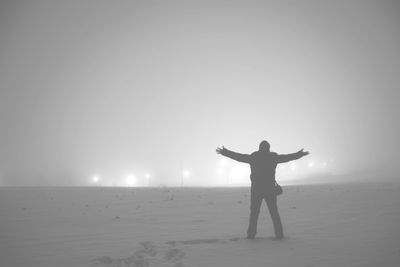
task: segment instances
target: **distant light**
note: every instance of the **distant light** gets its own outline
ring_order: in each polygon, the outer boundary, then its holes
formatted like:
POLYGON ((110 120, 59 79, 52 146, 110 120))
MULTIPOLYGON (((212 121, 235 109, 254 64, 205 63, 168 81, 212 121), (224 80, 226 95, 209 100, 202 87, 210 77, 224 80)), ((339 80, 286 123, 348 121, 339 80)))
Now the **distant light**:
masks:
POLYGON ((99 176, 96 175, 92 177, 92 182, 97 183, 101 180, 100 179, 99 176))
POLYGON ((324 167, 328 166, 327 165, 327 162, 322 162, 321 166, 322 165, 324 167))
POLYGON ((182 174, 183 174, 184 177, 187 177, 191 175, 190 171, 188 170, 183 170, 182 174))
POLYGON ((222 175, 223 173, 223 169, 221 168, 217 170, 218 175, 222 175))
POLYGON ((147 186, 150 186, 150 182, 151 174, 150 173, 146 173, 145 176, 147 182, 147 186))
POLYGON ((248 168, 248 166, 238 163, 234 163, 233 162, 232 167, 229 171, 228 176, 229 181, 228 182, 229 185, 232 186, 248 185, 250 182, 249 175, 250 177, 250 168, 248 168))
POLYGON ((228 161, 226 158, 221 158, 220 160, 220 164, 221 166, 225 166, 228 161))
POLYGON ((296 164, 292 163, 291 165, 291 169, 293 172, 296 168, 297 167, 296 164))
POLYGON ((136 183, 136 177, 133 175, 128 175, 125 180, 125 181, 128 187, 129 186, 134 186, 136 183))
POLYGON ((314 161, 313 163, 312 161, 308 163, 308 167, 313 167, 314 165, 314 161))

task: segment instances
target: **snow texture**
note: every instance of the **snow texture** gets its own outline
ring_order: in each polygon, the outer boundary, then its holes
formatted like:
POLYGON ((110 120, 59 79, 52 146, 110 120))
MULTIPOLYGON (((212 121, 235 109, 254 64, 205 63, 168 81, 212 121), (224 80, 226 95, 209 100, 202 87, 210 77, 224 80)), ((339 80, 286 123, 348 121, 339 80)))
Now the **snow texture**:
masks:
POLYGON ((0 266, 61 267, 147 267, 160 266, 179 267, 238 266, 311 267, 338 266, 345 267, 400 266, 400 183, 349 183, 345 184, 295 186, 284 187, 284 194, 278 198, 278 203, 286 237, 282 240, 273 239, 272 223, 264 202, 261 212, 256 240, 245 240, 249 211, 249 188, 45 188, 41 187, 31 188, 16 187, 12 188, 0 188, 0 266))

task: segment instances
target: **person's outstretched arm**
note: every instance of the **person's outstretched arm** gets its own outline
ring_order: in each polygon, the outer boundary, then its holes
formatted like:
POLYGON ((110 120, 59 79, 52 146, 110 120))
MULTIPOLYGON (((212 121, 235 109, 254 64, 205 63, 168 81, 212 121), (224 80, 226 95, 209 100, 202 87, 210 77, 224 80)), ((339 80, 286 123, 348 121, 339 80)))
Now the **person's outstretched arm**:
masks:
POLYGON ((309 154, 309 152, 305 151, 307 152, 302 151, 305 149, 302 149, 297 152, 289 154, 283 154, 277 155, 277 163, 283 163, 288 162, 290 161, 299 159, 309 154))
POLYGON ((223 148, 217 148, 216 150, 217 154, 221 154, 222 155, 230 158, 240 162, 249 163, 250 161, 250 155, 246 154, 242 154, 235 152, 231 151, 227 149, 223 146, 221 147, 223 148))

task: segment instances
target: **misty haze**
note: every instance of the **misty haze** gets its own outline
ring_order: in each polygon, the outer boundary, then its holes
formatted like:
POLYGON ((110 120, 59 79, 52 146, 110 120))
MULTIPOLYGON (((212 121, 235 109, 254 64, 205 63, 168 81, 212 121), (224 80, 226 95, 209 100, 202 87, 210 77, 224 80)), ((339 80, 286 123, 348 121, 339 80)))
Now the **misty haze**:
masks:
POLYGON ((400 85, 400 4, 395 1, 127 1, 47 1, 41 0, 19 1, 4 0, 0 5, 0 266, 234 266, 400 266, 400 191, 398 158, 400 130, 399 113, 400 85))

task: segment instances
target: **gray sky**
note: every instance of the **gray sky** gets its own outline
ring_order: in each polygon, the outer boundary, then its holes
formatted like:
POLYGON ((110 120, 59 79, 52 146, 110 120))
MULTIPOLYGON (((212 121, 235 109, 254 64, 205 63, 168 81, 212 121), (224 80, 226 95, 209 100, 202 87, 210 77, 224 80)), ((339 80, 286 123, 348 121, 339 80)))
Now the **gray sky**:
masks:
POLYGON ((328 164, 329 172, 338 173, 364 169, 387 168, 398 170, 399 107, 400 61, 400 4, 396 1, 3 1, 0 5, 0 180, 3 184, 64 184, 85 183, 93 175, 98 175, 106 184, 132 173, 141 184, 144 173, 150 172, 154 183, 177 183, 182 169, 190 169, 192 184, 207 184, 218 181, 219 158, 215 153, 216 146, 223 145, 238 152, 249 153, 257 149, 260 141, 266 138, 271 144, 271 149, 280 153, 294 152, 303 147, 313 153, 298 164, 328 164))

